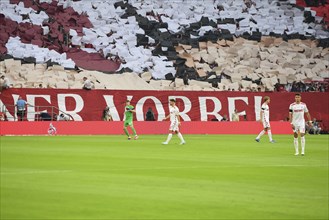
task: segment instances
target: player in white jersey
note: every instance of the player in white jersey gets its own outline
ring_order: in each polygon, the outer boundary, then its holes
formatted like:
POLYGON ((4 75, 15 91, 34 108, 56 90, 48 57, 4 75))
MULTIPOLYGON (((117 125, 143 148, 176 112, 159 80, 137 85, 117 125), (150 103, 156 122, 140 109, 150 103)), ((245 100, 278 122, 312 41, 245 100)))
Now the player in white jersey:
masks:
POLYGON ((179 131, 180 121, 179 114, 179 110, 177 106, 176 107, 176 103, 175 99, 170 99, 169 113, 170 114, 163 119, 163 120, 167 120, 169 117, 171 123, 169 129, 169 133, 166 141, 161 143, 167 145, 171 139, 173 135, 174 134, 176 133, 181 141, 180 145, 181 144, 182 145, 186 143, 182 135, 179 131))
POLYGON ((260 140, 261 136, 267 132, 268 134, 269 140, 271 143, 275 143, 276 142, 272 139, 271 126, 270 128, 269 115, 269 109, 270 97, 266 96, 263 99, 264 102, 261 107, 260 117, 260 121, 263 125, 264 129, 259 133, 255 140, 258 142, 260 142, 260 140))
POLYGON ((299 93, 295 94, 295 102, 290 105, 289 110, 289 120, 292 126, 292 128, 294 132, 294 139, 295 155, 299 155, 298 138, 298 133, 300 133, 301 141, 301 155, 304 156, 305 152, 305 124, 304 113, 307 116, 309 125, 311 128, 312 124, 311 117, 307 107, 305 103, 301 102, 301 96, 299 93))

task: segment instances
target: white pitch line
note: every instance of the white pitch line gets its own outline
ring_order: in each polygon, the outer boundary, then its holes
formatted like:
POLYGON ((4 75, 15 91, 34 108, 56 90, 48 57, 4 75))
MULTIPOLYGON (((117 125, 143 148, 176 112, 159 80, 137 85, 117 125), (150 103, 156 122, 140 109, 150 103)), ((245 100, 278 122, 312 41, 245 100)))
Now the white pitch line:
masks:
MULTIPOLYGON (((328 165, 316 165, 294 164, 290 165, 286 164, 288 165, 259 165, 261 166, 236 165, 228 166, 230 165, 220 166, 203 166, 181 167, 152 167, 130 168, 117 168, 101 169, 97 169, 85 170, 89 172, 92 171, 123 171, 144 170, 156 170, 187 169, 211 169, 232 168, 255 168, 276 167, 328 167, 328 165)), ((59 173, 63 173, 74 172, 74 170, 50 170, 46 171, 40 170, 33 170, 29 171, 7 172, 0 172, 1 175, 11 175, 32 174, 40 174, 59 173)), ((80 172, 80 169, 75 171, 80 172)))
POLYGON ((1 172, 0 174, 3 175, 13 175, 30 174, 40 174, 57 173, 61 173, 74 172, 71 170, 50 170, 46 171, 40 170, 33 170, 29 171, 25 171, 9 172, 1 172))
POLYGON ((238 165, 228 166, 204 166, 184 167, 151 167, 131 168, 114 168, 104 169, 88 170, 91 171, 124 171, 143 170, 157 170, 176 169, 204 169, 204 168, 208 169, 212 169, 231 168, 256 168, 275 167, 329 167, 325 165, 306 165, 302 164, 300 165, 271 165, 251 166, 238 165))

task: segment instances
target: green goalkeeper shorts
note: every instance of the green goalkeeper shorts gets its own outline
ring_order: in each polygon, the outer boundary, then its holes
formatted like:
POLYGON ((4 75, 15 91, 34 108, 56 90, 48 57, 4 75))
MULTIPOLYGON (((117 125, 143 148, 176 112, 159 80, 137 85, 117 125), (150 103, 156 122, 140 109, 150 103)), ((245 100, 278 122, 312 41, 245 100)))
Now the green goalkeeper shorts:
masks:
POLYGON ((125 121, 124 123, 124 127, 131 126, 133 126, 133 122, 131 121, 125 121))

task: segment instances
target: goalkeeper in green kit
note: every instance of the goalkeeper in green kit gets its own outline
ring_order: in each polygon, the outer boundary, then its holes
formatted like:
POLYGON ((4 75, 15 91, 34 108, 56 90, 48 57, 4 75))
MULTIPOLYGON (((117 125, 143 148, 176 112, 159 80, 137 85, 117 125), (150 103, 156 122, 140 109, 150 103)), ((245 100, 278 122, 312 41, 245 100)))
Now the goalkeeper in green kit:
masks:
POLYGON ((125 108, 125 112, 124 131, 127 136, 128 136, 128 140, 131 140, 131 138, 127 128, 127 126, 131 126, 130 127, 133 132, 134 136, 134 140, 137 140, 138 138, 138 136, 135 129, 133 125, 133 113, 137 111, 134 110, 134 106, 130 105, 130 100, 127 100, 126 103, 125 108))

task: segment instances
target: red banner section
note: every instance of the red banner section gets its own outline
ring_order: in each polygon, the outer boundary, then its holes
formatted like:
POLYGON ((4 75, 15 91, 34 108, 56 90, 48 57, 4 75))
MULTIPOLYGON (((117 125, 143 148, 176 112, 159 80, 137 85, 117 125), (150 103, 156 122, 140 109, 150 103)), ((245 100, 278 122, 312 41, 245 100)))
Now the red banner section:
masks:
MULTIPOLYGON (((182 122, 181 131, 184 134, 258 134, 263 128, 259 122, 200 122, 192 121, 194 122, 182 122)), ((124 134, 123 129, 123 122, 112 122, 94 121, 76 122, 72 121, 66 122, 60 121, 52 122, 57 131, 57 135, 117 135, 124 134)), ((22 122, 0 122, 0 135, 47 135, 50 122, 22 122)), ((168 134, 169 122, 151 122, 143 121, 141 122, 133 122, 139 136, 149 134, 168 134)), ((292 130, 290 124, 287 122, 272 122, 271 125, 273 134, 292 134, 292 130)))
MULTIPOLYGON (((229 119, 236 108, 239 113, 241 120, 254 121, 259 119, 259 115, 262 99, 265 95, 271 97, 270 110, 270 121, 285 121, 289 113, 288 109, 290 104, 294 102, 294 93, 259 93, 237 92, 216 92, 194 91, 147 91, 125 90, 93 90, 89 91, 77 89, 9 89, 3 91, 0 95, 0 111, 6 112, 7 120, 14 120, 16 114, 14 106, 19 96, 20 96, 32 105, 27 108, 27 117, 29 121, 34 121, 36 117, 36 112, 49 111, 49 106, 53 106, 58 109, 71 115, 75 121, 100 121, 102 116, 102 111, 108 105, 114 121, 122 121, 123 119, 125 100, 130 99, 131 104, 135 106, 136 114, 135 120, 140 121, 144 121, 146 112, 150 106, 153 110, 157 121, 161 121, 168 113, 169 99, 174 98, 181 112, 182 121, 209 121, 213 119, 221 120, 226 115, 229 119)), ((329 114, 329 104, 328 93, 322 93, 314 92, 312 93, 302 93, 302 101, 306 103, 309 109, 311 116, 321 121, 324 128, 328 128, 329 114)))

